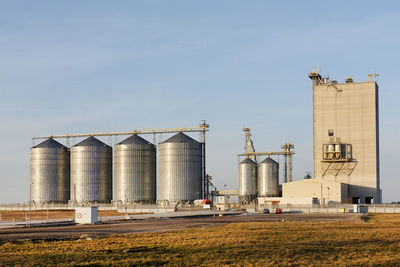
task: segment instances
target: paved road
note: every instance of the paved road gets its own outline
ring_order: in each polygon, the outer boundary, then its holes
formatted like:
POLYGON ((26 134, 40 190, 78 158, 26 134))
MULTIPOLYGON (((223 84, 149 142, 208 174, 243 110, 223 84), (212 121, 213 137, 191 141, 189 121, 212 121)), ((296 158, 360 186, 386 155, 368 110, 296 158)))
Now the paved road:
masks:
POLYGON ((117 223, 112 222, 96 225, 79 225, 56 227, 41 227, 0 229, 0 240, 13 240, 36 239, 75 239, 84 234, 92 237, 116 234, 152 232, 157 232, 173 230, 206 227, 229 224, 227 223, 256 222, 281 221, 283 220, 292 221, 323 221, 332 220, 336 221, 343 220, 359 220, 359 215, 355 214, 282 214, 278 215, 274 214, 267 214, 265 215, 240 215, 228 216, 179 218, 169 219, 146 219, 122 222, 117 223))
MULTIPOLYGON (((31 223, 33 226, 36 225, 46 224, 47 223, 49 224, 66 223, 74 221, 71 219, 49 219, 47 220, 32 220, 31 223)), ((11 228, 15 226, 16 227, 25 227, 26 225, 26 221, 15 221, 15 223, 11 221, 0 221, 0 229, 3 228, 11 228)))

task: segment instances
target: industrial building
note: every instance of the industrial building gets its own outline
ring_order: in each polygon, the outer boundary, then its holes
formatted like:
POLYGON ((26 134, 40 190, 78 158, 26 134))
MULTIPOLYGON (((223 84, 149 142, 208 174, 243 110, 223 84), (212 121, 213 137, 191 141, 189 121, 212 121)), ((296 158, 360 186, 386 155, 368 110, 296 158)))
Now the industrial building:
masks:
POLYGON ((324 78, 316 71, 312 71, 309 75, 313 85, 313 155, 314 177, 306 176, 305 179, 293 181, 292 176, 294 145, 288 142, 281 145, 281 151, 265 152, 256 152, 251 138, 250 127, 243 128, 246 139, 244 153, 238 155, 238 188, 235 192, 209 191, 212 185, 210 176, 206 174, 205 162, 205 134, 209 127, 204 120, 199 127, 138 130, 127 132, 67 135, 40 137, 35 139, 49 138, 40 144, 31 148, 31 201, 41 203, 45 202, 108 203, 112 201, 124 203, 157 203, 167 204, 192 203, 197 199, 221 196, 237 196, 240 205, 267 204, 316 204, 323 205, 347 203, 381 203, 380 177, 379 172, 379 115, 377 75, 369 75, 368 82, 355 82, 349 77, 343 84, 324 78), (119 135, 131 135, 127 139, 111 147, 98 140, 94 136, 116 136, 119 135), (52 138, 70 138, 72 137, 89 137, 70 149, 57 142, 52 138), (155 134, 172 133, 176 134, 165 141, 155 144, 155 134), (200 132, 202 140, 196 141, 184 132, 200 132), (153 134, 154 140, 153 144, 138 136, 138 134, 153 134), (279 164, 279 157, 283 157, 283 164, 279 164))
POLYGON ((322 77, 316 70, 308 74, 313 83, 313 136, 314 144, 313 148, 314 160, 314 179, 310 180, 297 181, 292 183, 283 184, 283 197, 299 197, 313 199, 321 204, 348 203, 381 203, 380 175, 379 166, 379 119, 378 86, 376 82, 376 75, 369 75, 368 82, 354 82, 352 78, 348 78, 343 84, 322 77))
MULTIPOLYGON (((360 204, 381 203, 380 177, 379 170, 379 115, 377 75, 369 75, 368 82, 354 82, 352 78, 348 78, 343 84, 322 77, 316 70, 308 74, 313 83, 313 139, 314 177, 306 176, 304 180, 292 181, 292 157, 294 145, 287 143, 281 146, 283 152, 255 152, 253 143, 250 139, 250 131, 248 127, 243 129, 246 133, 246 142, 245 153, 239 155, 248 158, 239 164, 239 198, 247 194, 247 201, 240 201, 240 205, 250 201, 260 204, 316 204, 323 205, 347 203, 360 204), (284 160, 282 186, 282 190, 279 197, 276 193, 266 195, 264 190, 267 186, 259 179, 263 172, 262 163, 257 164, 256 156, 284 155, 284 160), (257 192, 242 189, 244 184, 251 189, 254 182, 258 183, 257 192), (251 170, 250 164, 255 170, 256 175, 251 170), (255 175, 259 177, 258 181, 252 177, 255 175)), ((270 180, 275 182, 280 178, 270 180)))

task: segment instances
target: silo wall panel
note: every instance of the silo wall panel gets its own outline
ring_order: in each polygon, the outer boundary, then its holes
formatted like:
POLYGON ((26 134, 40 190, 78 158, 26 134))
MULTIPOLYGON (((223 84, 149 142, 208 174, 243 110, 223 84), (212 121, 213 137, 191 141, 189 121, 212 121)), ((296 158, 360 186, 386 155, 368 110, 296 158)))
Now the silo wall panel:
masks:
POLYGON ((155 202, 156 200, 156 150, 154 145, 140 145, 142 144, 126 145, 121 144, 114 147, 114 200, 126 202, 136 201, 155 202))
POLYGON ((54 202, 66 203, 69 199, 70 189, 69 182, 70 184, 70 154, 67 148, 30 148, 30 200, 37 203, 54 202))
POLYGON ((239 196, 256 196, 257 187, 256 174, 256 163, 249 159, 247 159, 239 164, 239 196))
POLYGON ((279 166, 277 163, 273 162, 263 162, 259 164, 258 169, 258 196, 267 197, 278 197, 279 195, 279 166))
POLYGON ((110 202, 112 197, 112 149, 107 146, 77 146, 71 148, 71 199, 80 202, 110 202))
POLYGON ((166 200, 174 202, 181 201, 192 201, 201 198, 202 194, 202 184, 201 169, 202 165, 201 148, 201 144, 196 142, 174 142, 172 143, 165 143, 159 144, 158 169, 159 184, 158 185, 158 200, 166 200))

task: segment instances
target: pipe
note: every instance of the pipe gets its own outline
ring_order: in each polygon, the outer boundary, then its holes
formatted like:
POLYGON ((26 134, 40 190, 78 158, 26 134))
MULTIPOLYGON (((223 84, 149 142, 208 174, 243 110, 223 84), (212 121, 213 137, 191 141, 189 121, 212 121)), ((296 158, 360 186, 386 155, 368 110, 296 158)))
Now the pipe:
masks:
POLYGON ((288 161, 287 165, 288 163, 287 170, 287 174, 288 182, 292 182, 292 155, 287 155, 288 160, 287 163, 288 161))
POLYGON ((282 182, 287 183, 288 181, 288 155, 284 155, 284 181, 282 182))

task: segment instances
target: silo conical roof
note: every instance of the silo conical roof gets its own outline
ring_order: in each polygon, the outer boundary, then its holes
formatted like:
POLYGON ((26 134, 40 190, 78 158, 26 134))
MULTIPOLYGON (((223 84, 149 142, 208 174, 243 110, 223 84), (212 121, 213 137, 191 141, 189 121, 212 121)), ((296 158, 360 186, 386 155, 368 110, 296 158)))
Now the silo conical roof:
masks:
POLYGON ((31 148, 66 148, 65 146, 55 140, 51 138, 48 139, 33 147, 31 148))
POLYGON ((131 144, 138 144, 149 145, 147 144, 154 145, 143 138, 137 135, 138 134, 134 134, 119 143, 118 144, 118 145, 122 145, 122 144, 126 145, 131 144))
POLYGON ((246 158, 246 159, 239 163, 242 164, 255 164, 257 163, 249 158, 246 158))
POLYGON ((260 164, 265 163, 269 163, 278 164, 279 165, 276 161, 269 157, 268 156, 265 160, 260 163, 260 164))
POLYGON ((105 146, 109 147, 108 145, 95 138, 92 136, 89 137, 79 143, 75 145, 74 146, 74 147, 81 146, 105 146))
POLYGON ((179 132, 179 133, 175 135, 163 142, 164 143, 180 143, 193 142, 198 143, 198 141, 197 141, 185 134, 181 132, 179 132))

